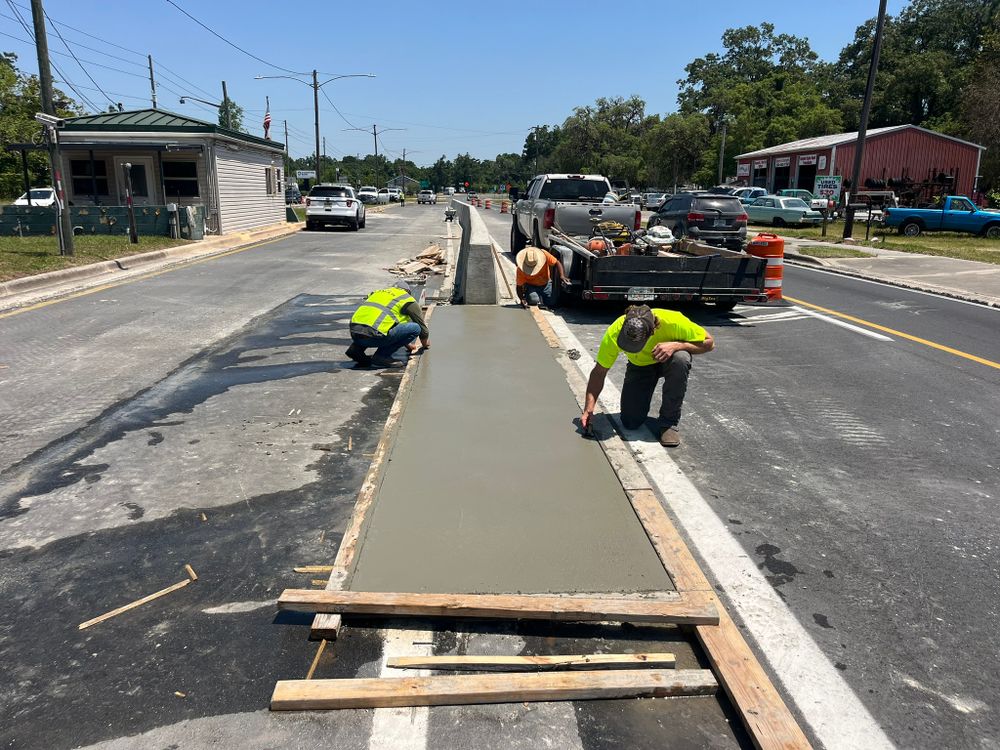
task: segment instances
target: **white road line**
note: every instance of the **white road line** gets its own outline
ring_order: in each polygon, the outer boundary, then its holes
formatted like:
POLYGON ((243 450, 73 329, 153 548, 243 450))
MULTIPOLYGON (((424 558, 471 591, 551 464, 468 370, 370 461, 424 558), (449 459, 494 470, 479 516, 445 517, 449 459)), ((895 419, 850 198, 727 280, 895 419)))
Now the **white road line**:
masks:
MULTIPOLYGON (((824 747, 833 750, 892 748, 892 744, 875 720, 768 582, 760 570, 696 488, 645 427, 635 431, 622 431, 623 436, 654 485, 708 567, 709 576, 722 586, 731 605, 742 620, 789 696, 824 747)), ((586 378, 595 361, 560 317, 545 313, 553 329, 565 347, 582 352, 575 364, 586 378)), ((601 406, 607 413, 618 414, 621 392, 607 380, 600 401, 601 406)))
POLYGON ((809 309, 793 305, 792 309, 800 312, 808 316, 820 319, 832 324, 855 332, 877 340, 890 342, 894 339, 871 330, 845 322, 836 318, 825 315, 809 309))
MULTIPOLYGON (((425 707, 375 709, 373 724, 368 746, 370 750, 425 750, 428 746, 428 730, 429 708, 425 707)), ((388 658, 399 656, 432 656, 433 631, 408 630, 392 628, 381 631, 384 643, 379 677, 397 677, 429 675, 427 670, 399 670, 386 667, 388 658)))
POLYGON ((736 325, 751 327, 758 325, 760 323, 779 322, 783 322, 806 319, 811 316, 800 314, 794 314, 789 316, 773 317, 766 316, 750 318, 742 321, 736 321, 736 325))

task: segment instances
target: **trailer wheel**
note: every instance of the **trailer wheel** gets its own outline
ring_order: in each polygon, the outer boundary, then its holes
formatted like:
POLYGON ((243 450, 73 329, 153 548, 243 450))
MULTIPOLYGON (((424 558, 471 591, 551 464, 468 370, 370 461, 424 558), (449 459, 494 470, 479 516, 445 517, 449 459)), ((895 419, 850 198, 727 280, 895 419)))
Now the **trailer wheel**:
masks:
POLYGON ((527 237, 520 231, 516 217, 512 217, 512 222, 510 242, 510 252, 515 255, 527 245, 527 237))
POLYGON ((723 313, 727 313, 733 310, 738 303, 736 299, 729 298, 725 299, 716 299, 713 304, 716 311, 723 313))
POLYGON ((912 221, 908 221, 901 225, 899 232, 907 237, 916 237, 920 235, 922 231, 922 227, 919 223, 912 221))

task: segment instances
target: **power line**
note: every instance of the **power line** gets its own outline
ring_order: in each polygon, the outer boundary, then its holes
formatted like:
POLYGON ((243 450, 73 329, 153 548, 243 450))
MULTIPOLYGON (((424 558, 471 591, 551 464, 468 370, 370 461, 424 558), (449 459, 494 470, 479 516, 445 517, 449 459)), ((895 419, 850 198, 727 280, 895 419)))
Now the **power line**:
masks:
POLYGON ((63 37, 57 26, 53 24, 47 13, 43 9, 43 14, 52 26, 53 29, 67 50, 87 77, 94 85, 105 97, 114 108, 115 103, 112 99, 100 86, 89 72, 63 37))
POLYGON ((158 72, 166 71, 169 75, 166 77, 175 79, 175 84, 180 85, 183 83, 193 88, 200 93, 210 97, 218 95, 202 88, 190 81, 184 78, 179 74, 169 68, 160 61, 154 58, 158 72))
MULTIPOLYGON (((145 58, 146 54, 131 49, 102 38, 60 21, 52 21, 65 28, 66 28, 96 40, 143 58, 145 58)), ((19 6, 26 11, 31 9, 25 6, 19 6)), ((14 5, 15 4, 8 0, 8 4, 14 5)))
POLYGON ((326 89, 321 89, 324 96, 340 117, 352 128, 357 128, 357 126, 350 122, 339 109, 334 103, 325 90, 326 89))
POLYGON ((165 0, 171 5, 184 15, 225 43, 249 57, 270 67, 288 73, 292 73, 298 75, 304 75, 303 73, 285 68, 274 64, 257 56, 224 37, 213 29, 193 16, 182 8, 173 0, 165 0))

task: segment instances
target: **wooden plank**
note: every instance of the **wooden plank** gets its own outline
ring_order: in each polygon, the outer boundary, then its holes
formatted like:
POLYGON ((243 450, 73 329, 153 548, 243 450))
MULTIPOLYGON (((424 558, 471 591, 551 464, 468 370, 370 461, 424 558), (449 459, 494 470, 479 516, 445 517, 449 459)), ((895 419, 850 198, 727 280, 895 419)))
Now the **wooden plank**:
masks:
POLYGON ((78 629, 82 630, 87 628, 147 603, 186 586, 192 583, 193 579, 189 577, 179 582, 113 610, 99 616, 86 621, 78 625, 78 629))
POLYGON ((717 690, 718 685, 710 670, 667 670, 551 672, 517 674, 453 675, 421 677, 349 679, 289 680, 277 682, 271 699, 270 710, 314 710, 484 704, 535 701, 550 701, 710 695, 717 690))
POLYGON ((387 667, 399 669, 461 670, 482 671, 533 671, 655 668, 666 669, 675 667, 676 659, 674 653, 636 653, 630 654, 539 655, 529 656, 502 656, 466 655, 411 657, 392 657, 387 660, 387 667))
POLYGON ((310 574, 330 573, 334 570, 334 566, 328 565, 308 565, 304 566, 298 566, 293 569, 295 573, 310 574))
POLYGON ((536 619, 554 621, 613 621, 685 624, 718 624, 719 618, 715 604, 704 594, 694 593, 680 600, 628 598, 588 598, 552 595, 434 594, 397 593, 287 589, 278 598, 279 609, 300 611, 359 615, 507 619, 536 619))
MULTIPOLYGON (((352 566, 357 547, 370 510, 382 481, 385 466, 408 397, 422 358, 429 355, 425 353, 409 359, 367 473, 357 497, 350 522, 340 543, 326 591, 339 591, 345 586, 346 572, 352 566)), ((338 637, 341 624, 341 614, 319 613, 313 620, 310 633, 310 640, 334 640, 338 637)), ((429 323, 435 307, 431 304, 425 312, 425 322, 429 323)))

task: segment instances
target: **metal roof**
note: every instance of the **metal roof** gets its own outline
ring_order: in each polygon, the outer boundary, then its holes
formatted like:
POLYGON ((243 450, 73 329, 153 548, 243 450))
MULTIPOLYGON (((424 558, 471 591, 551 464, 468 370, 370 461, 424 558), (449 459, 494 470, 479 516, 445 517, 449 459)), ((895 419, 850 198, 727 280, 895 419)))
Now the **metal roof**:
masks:
POLYGON ((61 131, 69 133, 92 132, 108 132, 161 133, 165 132, 214 134, 244 141, 251 144, 284 151, 284 144, 245 133, 228 129, 212 123, 160 109, 144 109, 132 111, 103 113, 64 119, 59 127, 61 131))
MULTIPOLYGON (((804 139, 738 155, 734 158, 739 159, 759 157, 817 149, 821 149, 856 142, 858 137, 858 131, 850 132, 804 139)), ((868 129, 865 138, 870 138, 908 129, 913 129, 958 142, 985 151, 985 147, 941 133, 910 124, 868 129)))

